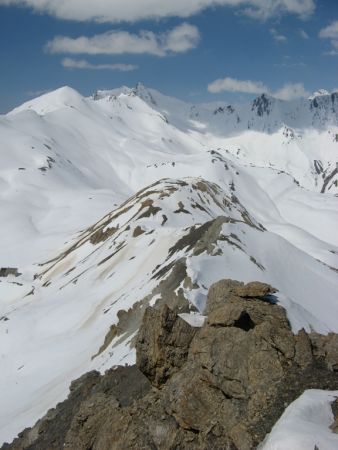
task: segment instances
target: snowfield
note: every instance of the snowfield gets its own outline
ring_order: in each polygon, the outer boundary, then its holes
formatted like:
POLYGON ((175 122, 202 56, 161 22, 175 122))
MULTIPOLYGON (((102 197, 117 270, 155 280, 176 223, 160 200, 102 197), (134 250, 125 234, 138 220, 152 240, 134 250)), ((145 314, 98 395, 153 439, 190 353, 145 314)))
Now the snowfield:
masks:
POLYGON ((295 449, 299 450, 320 449, 333 449, 338 448, 338 435, 332 432, 329 427, 333 422, 333 416, 331 407, 331 403, 338 397, 338 391, 307 390, 295 401, 287 407, 284 413, 273 428, 271 432, 263 444, 260 448, 262 450, 286 450, 295 449))
MULTIPOLYGON (((338 93, 294 102, 283 102, 263 94, 248 105, 190 105, 139 85, 135 89, 124 88, 98 92, 86 99, 71 88, 65 87, 26 103, 0 118, 0 232, 0 268, 15 268, 19 274, 0 278, 1 373, 0 441, 10 441, 25 427, 33 425, 47 410, 66 397, 71 380, 92 369, 103 371, 115 365, 133 363, 136 356, 131 344, 144 308, 171 293, 185 297, 193 311, 183 317, 195 326, 202 326, 207 290, 211 284, 223 278, 230 278, 246 282, 257 280, 269 283, 279 290, 275 297, 286 310, 294 332, 303 328, 323 333, 338 332, 338 198, 338 93), (104 342, 109 329, 121 319, 118 311, 132 309, 121 335, 104 342)), ((337 439, 329 435, 329 401, 335 393, 320 393, 308 392, 288 408, 264 444, 264 450, 319 448, 337 449, 337 439), (303 444, 298 434, 312 426, 313 408, 319 408, 316 425, 322 434, 318 442, 311 438, 303 444), (300 423, 288 442, 282 439, 291 423, 300 423)))

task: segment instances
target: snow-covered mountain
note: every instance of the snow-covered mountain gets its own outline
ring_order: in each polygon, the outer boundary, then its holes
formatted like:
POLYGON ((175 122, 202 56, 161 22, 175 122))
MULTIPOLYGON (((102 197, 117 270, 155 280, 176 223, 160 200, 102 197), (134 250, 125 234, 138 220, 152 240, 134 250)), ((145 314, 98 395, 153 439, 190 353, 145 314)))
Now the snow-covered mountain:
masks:
POLYGON ((319 93, 309 99, 287 102, 263 95, 246 105, 211 104, 191 105, 140 85, 98 92, 86 99, 71 88, 62 88, 26 103, 0 118, 0 228, 0 267, 13 270, 2 270, 0 280, 1 386, 5 387, 0 410, 0 440, 9 440, 26 426, 31 425, 51 407, 66 396, 70 381, 91 369, 104 369, 134 361, 133 340, 146 305, 162 301, 181 304, 188 320, 201 320, 208 286, 223 277, 245 281, 260 280, 276 287, 278 300, 286 309, 294 331, 304 328, 320 332, 337 331, 338 237, 336 230, 338 219, 338 94, 319 93))

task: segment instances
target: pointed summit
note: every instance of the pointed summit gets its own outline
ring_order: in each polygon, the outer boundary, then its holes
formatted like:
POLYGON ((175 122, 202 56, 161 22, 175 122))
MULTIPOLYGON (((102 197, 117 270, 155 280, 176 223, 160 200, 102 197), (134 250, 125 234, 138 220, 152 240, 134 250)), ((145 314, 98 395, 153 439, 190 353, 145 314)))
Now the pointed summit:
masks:
POLYGON ((258 116, 262 117, 264 114, 269 115, 272 109, 272 106, 276 100, 275 99, 275 98, 265 92, 258 97, 253 100, 251 111, 256 111, 258 116))
POLYGON ((141 82, 138 82, 133 90, 134 94, 149 104, 156 106, 156 102, 149 89, 144 86, 141 82))
POLYGON ((64 86, 55 90, 44 94, 31 100, 12 110, 9 114, 15 114, 23 111, 30 110, 34 111, 40 115, 44 115, 48 113, 52 112, 65 107, 77 107, 81 105, 84 99, 81 94, 74 89, 68 86, 64 86))

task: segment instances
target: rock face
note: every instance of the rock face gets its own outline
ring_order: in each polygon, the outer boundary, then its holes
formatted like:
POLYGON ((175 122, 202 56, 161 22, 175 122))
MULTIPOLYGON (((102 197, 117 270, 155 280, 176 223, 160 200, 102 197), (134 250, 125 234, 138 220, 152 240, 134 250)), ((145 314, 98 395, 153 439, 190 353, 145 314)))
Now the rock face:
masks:
POLYGON ((111 369, 103 376, 95 371, 87 373, 71 384, 69 396, 67 400, 57 405, 55 409, 50 410, 33 428, 26 430, 10 445, 4 445, 1 449, 28 449, 32 450, 42 449, 55 450, 63 448, 88 448, 88 441, 93 439, 93 433, 99 429, 99 424, 103 422, 107 410, 113 412, 114 408, 125 408, 139 398, 143 397, 151 388, 150 383, 134 365, 130 367, 119 367, 115 370, 111 369), (69 439, 74 440, 72 436, 81 428, 82 443, 74 442, 69 443, 69 439))
POLYGON ((338 399, 336 399, 335 402, 332 403, 332 410, 334 417, 334 421, 331 425, 330 427, 331 429, 334 433, 338 433, 338 399))
POLYGON ((165 304, 161 309, 157 310, 150 307, 146 310, 142 324, 140 328, 136 345, 137 355, 137 365, 139 368, 155 386, 160 386, 174 373, 183 366, 187 359, 189 347, 191 341, 195 333, 195 329, 182 319, 172 310, 165 304))
POLYGON ((136 343, 137 366, 112 369, 102 376, 96 372, 89 373, 72 384, 69 398, 52 410, 31 429, 26 430, 10 445, 4 445, 1 449, 58 450, 119 450, 123 449, 194 450, 249 450, 257 448, 287 406, 307 388, 338 390, 338 336, 333 334, 326 336, 301 332, 297 335, 293 335, 284 310, 276 302, 272 286, 256 282, 245 285, 231 280, 223 280, 210 287, 206 311, 208 316, 203 328, 193 328, 166 305, 146 309, 136 343))

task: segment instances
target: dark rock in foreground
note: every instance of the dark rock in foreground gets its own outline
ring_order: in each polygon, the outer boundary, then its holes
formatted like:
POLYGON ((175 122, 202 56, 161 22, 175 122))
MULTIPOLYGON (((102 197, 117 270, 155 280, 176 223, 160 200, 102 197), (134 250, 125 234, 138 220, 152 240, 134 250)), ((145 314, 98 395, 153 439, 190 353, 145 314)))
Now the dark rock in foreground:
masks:
POLYGON ((208 315, 205 325, 201 329, 192 328, 166 305, 147 309, 137 339, 137 365, 110 370, 103 376, 96 372, 91 372, 72 383, 69 398, 52 410, 31 429, 27 429, 10 445, 4 445, 1 449, 22 450, 122 450, 132 449, 185 450, 191 449, 209 450, 254 450, 284 411, 285 407, 293 401, 307 388, 338 390, 338 335, 322 336, 314 333, 308 334, 303 330, 297 335, 293 334, 283 308, 277 305, 272 295, 275 291, 271 286, 258 282, 246 284, 225 279, 210 287, 206 311, 208 315))

